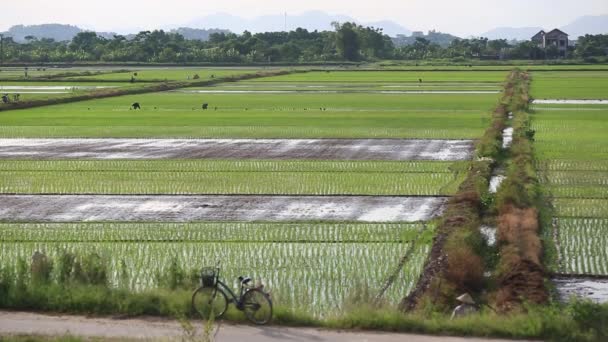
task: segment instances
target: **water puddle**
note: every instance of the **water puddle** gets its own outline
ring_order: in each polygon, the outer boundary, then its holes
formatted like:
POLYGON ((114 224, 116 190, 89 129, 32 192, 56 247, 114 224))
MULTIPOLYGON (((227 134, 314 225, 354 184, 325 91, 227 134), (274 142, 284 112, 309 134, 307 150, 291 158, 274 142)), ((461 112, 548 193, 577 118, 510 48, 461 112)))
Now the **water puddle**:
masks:
POLYGON ((498 189, 502 183, 506 178, 506 176, 502 175, 493 175, 491 179, 490 178, 489 191, 491 193, 496 193, 498 189))
POLYGON ((495 246, 496 242, 496 240, 497 228, 491 226, 483 225, 479 228, 486 241, 489 246, 495 246))
POLYGON ((503 149, 507 149, 511 146, 513 138, 513 133, 514 131, 513 127, 508 127, 503 130, 503 140, 502 147, 503 149))

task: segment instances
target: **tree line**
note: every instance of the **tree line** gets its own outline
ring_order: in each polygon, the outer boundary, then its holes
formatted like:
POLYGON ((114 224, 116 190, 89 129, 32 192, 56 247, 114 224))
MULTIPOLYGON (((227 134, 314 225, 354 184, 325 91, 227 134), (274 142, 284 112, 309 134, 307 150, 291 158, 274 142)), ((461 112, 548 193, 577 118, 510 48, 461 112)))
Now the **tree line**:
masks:
MULTIPOLYGON (((3 38, 2 61, 7 62, 28 62, 35 63, 58 62, 134 62, 157 63, 271 63, 275 62, 296 63, 386 60, 384 59, 405 60, 450 59, 454 60, 487 59, 549 59, 558 58, 557 48, 542 49, 530 41, 511 43, 505 40, 489 40, 485 38, 455 39, 446 48, 419 36, 412 44, 396 48, 392 39, 378 28, 361 26, 354 23, 333 23, 334 31, 310 31, 301 28, 288 32, 269 32, 252 34, 246 31, 239 35, 232 33, 220 32, 211 34, 208 41, 188 40, 178 33, 160 30, 140 32, 131 39, 116 34, 110 39, 99 36, 94 32, 80 32, 70 42, 58 42, 51 39, 38 39, 29 35, 24 43, 16 43, 9 37, 3 38)), ((608 35, 588 35, 580 38, 576 47, 572 47, 569 56, 577 58, 589 58, 608 55, 608 35)))

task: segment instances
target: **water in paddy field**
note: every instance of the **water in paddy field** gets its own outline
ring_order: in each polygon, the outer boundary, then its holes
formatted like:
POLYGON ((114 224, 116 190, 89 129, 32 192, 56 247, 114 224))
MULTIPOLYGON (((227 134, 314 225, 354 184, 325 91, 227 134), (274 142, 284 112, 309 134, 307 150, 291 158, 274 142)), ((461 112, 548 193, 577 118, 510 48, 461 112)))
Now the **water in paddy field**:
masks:
POLYGON ((608 279, 578 278, 555 278, 553 281, 558 291, 562 301, 567 301, 574 297, 587 299, 597 303, 608 303, 608 279))
POLYGON ((0 158, 77 159, 87 158, 94 159, 179 159, 226 158, 299 159, 364 160, 423 160, 456 161, 470 159, 473 148, 473 142, 469 140, 423 140, 401 139, 0 139, 0 158))
POLYGON ((0 195, 0 201, 3 205, 0 209, 0 220, 14 221, 66 222, 70 221, 85 222, 120 221, 190 222, 199 221, 339 221, 376 222, 417 222, 435 218, 441 214, 447 201, 447 197, 342 196, 250 196, 228 195, 195 195, 185 196, 162 195, 156 196, 128 195, 0 195))
POLYGON ((541 100, 535 100, 531 103, 536 104, 578 104, 582 105, 585 104, 608 104, 608 99, 584 99, 578 100, 570 99, 545 99, 541 100))
POLYGON ((513 138, 513 133, 514 131, 513 127, 508 127, 503 130, 503 142, 502 147, 503 149, 507 149, 511 146, 513 138))
POLYGON ((496 243, 496 238, 497 228, 491 226, 483 225, 479 228, 482 234, 486 240, 488 245, 493 247, 496 243))

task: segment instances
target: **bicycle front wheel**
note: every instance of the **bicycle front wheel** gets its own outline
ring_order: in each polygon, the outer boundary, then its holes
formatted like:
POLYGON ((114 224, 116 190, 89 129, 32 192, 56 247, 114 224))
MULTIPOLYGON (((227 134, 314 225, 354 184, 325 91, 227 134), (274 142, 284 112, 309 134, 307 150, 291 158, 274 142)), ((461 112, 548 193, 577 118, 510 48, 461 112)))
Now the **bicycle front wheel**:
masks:
POLYGON ((272 310, 273 312, 272 301, 268 295, 259 289, 252 289, 244 294, 242 305, 244 313, 249 320, 255 324, 259 325, 263 325, 269 322, 272 317, 272 310))
POLYGON ((228 301, 226 294, 220 289, 216 287, 200 287, 193 293, 192 300, 192 310, 206 320, 213 318, 217 319, 221 318, 225 313, 227 311, 228 301))

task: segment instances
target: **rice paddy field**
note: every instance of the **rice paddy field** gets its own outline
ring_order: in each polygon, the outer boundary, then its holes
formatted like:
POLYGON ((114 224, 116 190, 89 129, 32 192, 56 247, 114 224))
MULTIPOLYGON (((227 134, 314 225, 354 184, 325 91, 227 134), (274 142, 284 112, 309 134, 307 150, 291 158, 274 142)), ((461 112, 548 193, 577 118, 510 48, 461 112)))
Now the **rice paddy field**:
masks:
POLYGON ((539 99, 568 99, 572 100, 581 99, 590 99, 594 100, 601 99, 608 99, 608 94, 605 89, 608 89, 608 70, 600 70, 596 71, 551 71, 537 72, 533 73, 532 90, 534 98, 539 99))
MULTIPOLYGON (((0 118, 0 196, 5 204, 0 210, 0 260, 29 259, 36 250, 55 257, 66 251, 78 254, 95 253, 108 262, 112 285, 139 291, 161 286, 158 277, 175 262, 190 271, 222 261, 222 277, 235 286, 237 275, 251 275, 271 288, 276 304, 310 312, 317 316, 338 311, 358 288, 374 294, 387 285, 383 300, 394 305, 414 287, 432 242, 436 221, 450 195, 454 194, 474 157, 474 142, 490 124, 491 113, 501 95, 501 86, 507 71, 386 72, 329 71, 296 74, 144 95, 126 96, 3 112, 0 118), (140 102, 142 110, 129 110, 132 102, 140 102), (396 272, 396 282, 385 284, 396 272)), ((196 71, 202 78, 250 71, 235 69, 157 69, 137 71, 141 80, 183 79, 196 71)), ((121 81, 132 72, 92 76, 106 86, 121 81)))
MULTIPOLYGON (((544 187, 550 197, 554 215, 553 224, 553 236, 558 252, 558 259, 553 271, 564 275, 603 277, 608 276, 608 242, 605 238, 608 228, 608 136, 606 132, 608 128, 608 105, 601 104, 589 105, 566 104, 539 104, 534 106, 533 127, 536 131, 535 140, 536 153, 544 187)), ((547 97, 563 99, 605 99, 608 83, 608 72, 565 72, 560 74, 552 73, 533 73, 533 97, 538 98, 547 97)), ((591 292, 606 293, 605 282, 603 287, 591 292)), ((560 280, 560 287, 564 283, 560 280)))
POLYGON ((110 82, 130 82, 132 76, 136 82, 150 82, 179 81, 194 80, 196 75, 202 80, 220 77, 246 74, 268 69, 240 68, 172 68, 168 67, 148 68, 132 68, 127 72, 116 72, 100 74, 101 75, 68 77, 64 80, 75 81, 88 81, 93 82, 97 81, 110 82))

